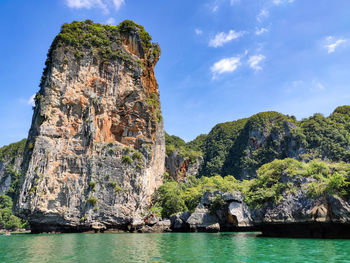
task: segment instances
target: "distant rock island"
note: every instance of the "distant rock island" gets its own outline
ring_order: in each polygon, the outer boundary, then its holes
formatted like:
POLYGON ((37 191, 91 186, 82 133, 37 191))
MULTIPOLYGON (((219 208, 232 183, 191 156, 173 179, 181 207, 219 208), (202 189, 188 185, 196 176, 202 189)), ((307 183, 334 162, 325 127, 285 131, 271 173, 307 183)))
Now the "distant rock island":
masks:
POLYGON ((127 20, 116 26, 97 24, 87 20, 64 25, 50 47, 39 90, 36 95, 32 125, 27 139, 0 149, 0 229, 30 228, 33 233, 49 232, 122 231, 138 232, 203 231, 207 232, 230 231, 261 231, 264 236, 313 237, 350 237, 350 106, 340 106, 328 117, 318 114, 302 120, 276 112, 262 112, 245 119, 218 124, 206 135, 202 135, 187 143, 180 138, 164 133, 158 86, 153 70, 161 54, 160 46, 151 42, 152 38, 142 26, 127 20))

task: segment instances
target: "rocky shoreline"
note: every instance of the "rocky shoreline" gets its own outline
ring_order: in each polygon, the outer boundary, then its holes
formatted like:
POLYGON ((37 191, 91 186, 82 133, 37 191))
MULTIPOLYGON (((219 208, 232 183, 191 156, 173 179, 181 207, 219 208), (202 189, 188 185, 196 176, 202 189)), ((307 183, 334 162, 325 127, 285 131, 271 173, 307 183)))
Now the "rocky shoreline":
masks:
POLYGON ((31 225, 32 233, 54 233, 91 232, 99 233, 122 232, 140 233, 201 232, 213 233, 222 232, 261 232, 260 236, 273 237, 314 238, 350 238, 350 223, 347 218, 350 212, 350 205, 337 197, 330 195, 324 198, 310 202, 308 206, 291 206, 290 198, 280 203, 278 208, 274 207, 268 203, 264 208, 251 210, 244 202, 241 193, 226 193, 218 191, 213 191, 204 193, 199 204, 193 213, 188 212, 180 213, 172 216, 168 219, 163 219, 153 214, 150 214, 143 218, 135 219, 121 227, 106 226, 98 223, 86 224, 73 228, 49 225, 31 225), (219 195, 225 203, 215 210, 214 213, 209 210, 219 195), (288 215, 294 215, 294 217, 288 217, 288 215))

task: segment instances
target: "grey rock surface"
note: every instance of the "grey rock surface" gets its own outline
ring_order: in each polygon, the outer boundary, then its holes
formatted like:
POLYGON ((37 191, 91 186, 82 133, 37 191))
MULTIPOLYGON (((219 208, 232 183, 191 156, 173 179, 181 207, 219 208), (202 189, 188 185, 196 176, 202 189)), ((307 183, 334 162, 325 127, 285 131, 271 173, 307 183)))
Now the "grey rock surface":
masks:
POLYGON ((202 163, 203 163, 203 157, 199 155, 195 161, 191 163, 189 159, 182 156, 178 150, 174 151, 170 152, 170 154, 166 156, 165 162, 166 170, 173 179, 177 181, 180 181, 190 176, 195 176, 197 175, 202 163))
POLYGON ((140 31, 136 28, 127 35, 112 35, 113 49, 124 55, 107 60, 95 55, 89 48, 84 49, 82 58, 77 58, 74 50, 68 46, 57 45, 52 47, 50 61, 43 77, 41 88, 37 96, 32 123, 24 156, 23 167, 24 178, 16 208, 16 214, 27 219, 36 230, 45 229, 69 229, 73 231, 92 228, 102 225, 107 229, 116 228, 124 228, 133 223, 133 218, 140 218, 150 204, 152 194, 163 182, 165 155, 165 144, 163 124, 160 114, 159 94, 158 87, 154 74, 154 67, 159 58, 160 52, 159 46, 154 44, 146 50, 141 43, 140 31))

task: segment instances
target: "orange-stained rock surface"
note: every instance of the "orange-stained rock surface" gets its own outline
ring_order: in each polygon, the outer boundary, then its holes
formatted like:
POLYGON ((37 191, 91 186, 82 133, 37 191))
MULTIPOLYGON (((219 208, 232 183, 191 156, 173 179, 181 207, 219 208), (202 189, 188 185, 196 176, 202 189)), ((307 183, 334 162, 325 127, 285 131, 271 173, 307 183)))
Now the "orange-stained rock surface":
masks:
POLYGON ((37 95, 32 124, 28 139, 22 170, 25 175, 16 209, 18 214, 28 219, 35 231, 77 231, 90 229, 92 225, 98 224, 107 228, 125 228, 144 213, 150 203, 152 194, 162 183, 164 171, 165 148, 163 124, 161 116, 158 87, 153 68, 159 59, 160 51, 158 44, 146 48, 140 39, 140 30, 136 27, 126 35, 117 33, 111 37, 112 49, 117 50, 121 56, 106 59, 94 53, 93 47, 83 47, 81 57, 77 58, 76 49, 53 43, 50 63, 44 73, 44 80, 37 95))

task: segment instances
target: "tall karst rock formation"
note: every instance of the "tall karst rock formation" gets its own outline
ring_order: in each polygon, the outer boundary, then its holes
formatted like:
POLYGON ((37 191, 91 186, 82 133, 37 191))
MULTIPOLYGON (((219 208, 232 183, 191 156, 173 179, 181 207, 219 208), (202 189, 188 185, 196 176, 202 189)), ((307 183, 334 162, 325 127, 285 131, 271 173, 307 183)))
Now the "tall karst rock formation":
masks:
POLYGON ((160 109, 159 92, 154 73, 154 68, 160 56, 160 46, 151 43, 151 38, 143 27, 131 21, 124 21, 118 26, 95 24, 90 20, 63 25, 61 31, 55 39, 49 51, 40 90, 36 96, 36 104, 22 166, 24 178, 17 202, 16 213, 30 221, 33 231, 79 231, 94 228, 122 228, 129 225, 142 214, 150 203, 152 194, 162 183, 164 170, 165 148, 163 123, 160 109))

